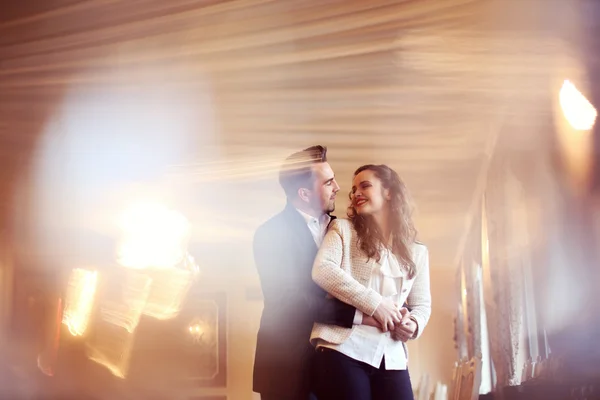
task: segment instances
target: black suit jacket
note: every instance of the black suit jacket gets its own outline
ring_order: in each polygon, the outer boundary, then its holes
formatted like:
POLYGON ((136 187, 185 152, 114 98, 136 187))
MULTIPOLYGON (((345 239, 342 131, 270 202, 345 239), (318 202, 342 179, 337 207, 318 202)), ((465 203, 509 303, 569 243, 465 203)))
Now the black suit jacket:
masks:
POLYGON ((313 263, 318 249, 304 219, 294 207, 288 204, 284 210, 259 227, 254 236, 254 256, 261 283, 264 300, 264 307, 258 334, 253 377, 253 390, 258 393, 282 396, 308 395, 311 388, 310 380, 312 359, 315 353, 309 342, 310 335, 314 321, 347 327, 351 327, 357 309, 336 299, 326 299, 326 292, 314 283, 311 276, 313 263))

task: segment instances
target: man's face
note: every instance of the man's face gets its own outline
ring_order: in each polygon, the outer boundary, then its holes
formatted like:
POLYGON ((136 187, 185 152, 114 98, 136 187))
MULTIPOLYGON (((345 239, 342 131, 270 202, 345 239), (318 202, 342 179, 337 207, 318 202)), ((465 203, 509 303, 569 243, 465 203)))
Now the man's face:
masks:
POLYGON ((312 164, 312 167, 314 180, 309 201, 312 208, 316 211, 320 211, 323 213, 329 213, 334 211, 335 207, 335 197, 340 188, 335 179, 334 173, 328 162, 312 164))

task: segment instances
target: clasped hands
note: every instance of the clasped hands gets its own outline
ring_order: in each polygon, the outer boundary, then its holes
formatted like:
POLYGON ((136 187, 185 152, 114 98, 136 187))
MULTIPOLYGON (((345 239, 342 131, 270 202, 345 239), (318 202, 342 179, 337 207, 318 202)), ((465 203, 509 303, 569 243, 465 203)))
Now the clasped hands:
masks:
POLYGON ((390 331, 393 339, 405 342, 413 337, 417 329, 417 325, 415 321, 410 318, 410 312, 404 307, 400 308, 390 299, 384 298, 373 314, 373 316, 363 316, 363 324, 377 327, 384 332, 390 331))

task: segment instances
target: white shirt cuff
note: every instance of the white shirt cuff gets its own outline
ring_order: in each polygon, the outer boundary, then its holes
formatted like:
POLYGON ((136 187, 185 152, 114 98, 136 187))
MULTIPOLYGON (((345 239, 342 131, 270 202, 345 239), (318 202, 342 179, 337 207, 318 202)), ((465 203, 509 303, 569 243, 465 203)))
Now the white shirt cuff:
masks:
POLYGON ((353 322, 354 325, 361 325, 363 320, 363 313, 357 309, 355 313, 354 319, 353 322))

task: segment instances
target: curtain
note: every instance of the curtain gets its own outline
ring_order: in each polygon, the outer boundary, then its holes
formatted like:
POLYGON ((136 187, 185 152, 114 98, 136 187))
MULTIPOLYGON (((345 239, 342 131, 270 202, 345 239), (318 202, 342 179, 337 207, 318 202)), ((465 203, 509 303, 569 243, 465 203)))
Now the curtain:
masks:
POLYGON ((514 251, 510 222, 512 213, 510 194, 507 187, 508 181, 507 171, 509 167, 506 159, 497 154, 489 172, 489 180, 485 195, 484 220, 484 236, 487 232, 489 246, 486 250, 488 255, 484 261, 484 292, 491 352, 497 379, 497 384, 501 386, 521 384, 521 369, 519 365, 519 353, 522 349, 523 339, 523 285, 521 264, 514 251))

